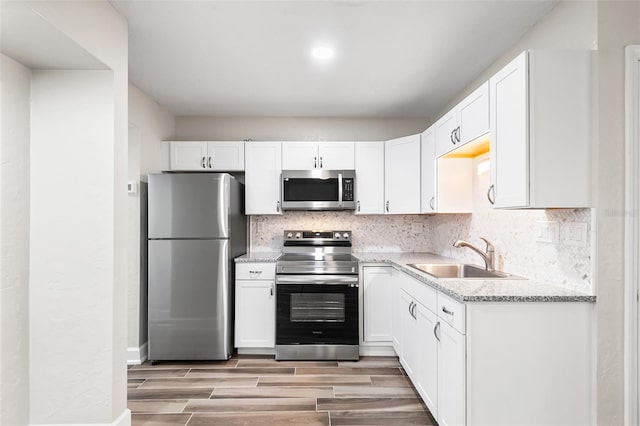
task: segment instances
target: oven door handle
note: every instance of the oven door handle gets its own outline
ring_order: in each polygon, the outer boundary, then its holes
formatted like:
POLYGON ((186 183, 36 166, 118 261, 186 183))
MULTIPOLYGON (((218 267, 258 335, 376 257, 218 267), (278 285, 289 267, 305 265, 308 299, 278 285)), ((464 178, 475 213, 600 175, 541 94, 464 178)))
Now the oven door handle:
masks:
POLYGON ((333 285, 350 285, 353 287, 357 287, 358 283, 358 275, 276 275, 276 284, 310 284, 333 285))

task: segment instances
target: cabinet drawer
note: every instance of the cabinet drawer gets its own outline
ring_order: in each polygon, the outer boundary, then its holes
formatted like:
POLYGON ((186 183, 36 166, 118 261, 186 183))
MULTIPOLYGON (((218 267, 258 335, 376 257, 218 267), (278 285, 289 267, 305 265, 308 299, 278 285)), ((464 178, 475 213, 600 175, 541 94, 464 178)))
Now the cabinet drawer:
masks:
POLYGON ((464 335, 466 330, 465 311, 465 304, 458 302, 442 293, 438 291, 437 298, 437 310, 436 312, 440 319, 451 325, 455 329, 464 335))
POLYGON ((251 280, 270 280, 275 279, 275 275, 276 263, 238 263, 236 266, 236 279, 251 280))
POLYGON ((406 274, 403 274, 403 289, 409 294, 418 302, 433 312, 437 313, 436 309, 437 305, 437 291, 431 287, 406 274))

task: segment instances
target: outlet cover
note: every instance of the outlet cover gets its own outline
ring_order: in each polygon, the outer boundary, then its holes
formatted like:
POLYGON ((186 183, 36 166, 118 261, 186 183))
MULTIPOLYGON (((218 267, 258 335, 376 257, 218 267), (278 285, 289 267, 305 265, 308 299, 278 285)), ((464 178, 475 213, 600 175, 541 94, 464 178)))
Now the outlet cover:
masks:
POLYGON ((551 244, 557 244, 559 240, 559 226, 558 222, 554 221, 536 221, 536 241, 539 242, 551 244))

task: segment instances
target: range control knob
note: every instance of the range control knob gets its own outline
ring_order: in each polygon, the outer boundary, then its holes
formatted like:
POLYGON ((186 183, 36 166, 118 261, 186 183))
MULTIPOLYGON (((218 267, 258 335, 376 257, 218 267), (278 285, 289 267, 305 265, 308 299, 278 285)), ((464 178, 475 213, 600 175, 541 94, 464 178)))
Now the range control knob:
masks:
POLYGON ((291 238, 293 237, 293 233, 291 232, 290 231, 287 235, 287 238, 291 238))
POLYGON ((334 238, 337 239, 339 239, 341 235, 339 235, 341 234, 337 232, 334 234, 334 238))
POLYGON ((347 232, 343 233, 343 238, 348 239, 349 237, 349 233, 345 233, 347 232))
POLYGON ((297 232, 295 236, 298 240, 299 239, 302 237, 302 234, 299 232, 297 232))

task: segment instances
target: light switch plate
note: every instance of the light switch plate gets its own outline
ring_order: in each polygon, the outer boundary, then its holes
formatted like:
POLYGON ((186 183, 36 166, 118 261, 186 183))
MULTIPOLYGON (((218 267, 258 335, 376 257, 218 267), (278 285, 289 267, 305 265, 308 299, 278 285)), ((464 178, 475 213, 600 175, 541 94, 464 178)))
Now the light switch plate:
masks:
POLYGON ((536 241, 539 242, 551 244, 557 244, 559 240, 559 226, 558 222, 554 221, 536 221, 536 241))
POLYGON ((584 222, 571 222, 563 225, 563 231, 564 240, 563 242, 567 245, 579 247, 586 247, 587 243, 588 225, 584 222))

